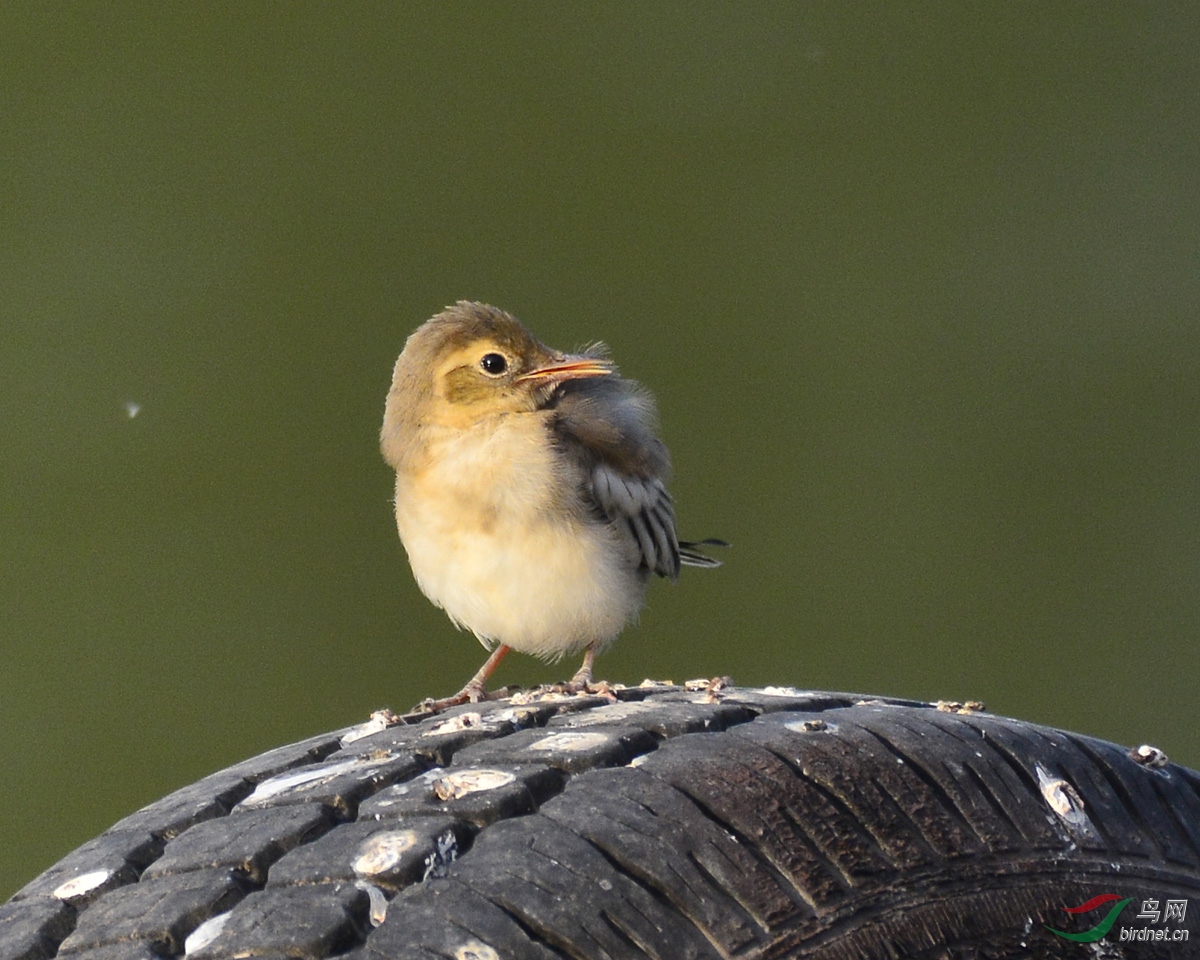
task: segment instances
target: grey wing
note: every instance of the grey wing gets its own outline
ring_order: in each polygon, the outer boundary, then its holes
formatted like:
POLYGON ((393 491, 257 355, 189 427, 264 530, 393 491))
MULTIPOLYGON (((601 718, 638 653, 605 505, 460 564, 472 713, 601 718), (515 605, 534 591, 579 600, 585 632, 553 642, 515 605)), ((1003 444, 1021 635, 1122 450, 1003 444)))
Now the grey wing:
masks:
POLYGON ((648 570, 673 580, 678 577, 681 563, 680 547, 676 533, 674 510, 670 495, 661 479, 636 477, 623 473, 610 464, 599 462, 592 467, 591 484, 593 499, 610 521, 627 530, 638 550, 642 563, 648 570))

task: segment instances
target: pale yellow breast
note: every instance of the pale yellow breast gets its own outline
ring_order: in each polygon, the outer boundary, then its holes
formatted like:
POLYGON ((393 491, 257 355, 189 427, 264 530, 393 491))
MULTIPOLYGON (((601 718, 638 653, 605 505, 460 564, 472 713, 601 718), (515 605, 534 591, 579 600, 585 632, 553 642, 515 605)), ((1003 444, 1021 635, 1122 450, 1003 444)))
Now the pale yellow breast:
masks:
POLYGON ((640 608, 645 587, 621 533, 591 521, 574 500, 578 482, 547 441, 542 417, 509 416, 474 430, 446 432, 431 439, 428 458, 420 472, 397 473, 396 523, 420 589, 456 621, 488 643, 502 642, 522 652, 550 658, 611 641, 640 608))

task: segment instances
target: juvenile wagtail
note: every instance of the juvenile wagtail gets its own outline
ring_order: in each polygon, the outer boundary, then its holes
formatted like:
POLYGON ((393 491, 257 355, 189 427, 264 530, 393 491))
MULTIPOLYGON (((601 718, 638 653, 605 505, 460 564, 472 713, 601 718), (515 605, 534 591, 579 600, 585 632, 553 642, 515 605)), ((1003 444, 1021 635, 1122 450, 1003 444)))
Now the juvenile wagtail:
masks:
POLYGON ((583 651, 583 662, 569 689, 585 689, 591 684, 594 658, 639 614, 649 573, 676 579, 682 565, 714 567, 720 564, 676 536, 674 506, 665 484, 670 469, 667 448, 656 435, 656 407, 647 389, 621 376, 600 345, 569 355, 540 344, 513 316, 487 304, 460 301, 427 321, 409 337, 395 367, 381 434, 382 455, 396 471, 395 513, 398 530, 420 590, 458 626, 469 628, 492 654, 458 694, 432 704, 435 708, 484 698, 487 680, 510 648, 548 660, 583 651))

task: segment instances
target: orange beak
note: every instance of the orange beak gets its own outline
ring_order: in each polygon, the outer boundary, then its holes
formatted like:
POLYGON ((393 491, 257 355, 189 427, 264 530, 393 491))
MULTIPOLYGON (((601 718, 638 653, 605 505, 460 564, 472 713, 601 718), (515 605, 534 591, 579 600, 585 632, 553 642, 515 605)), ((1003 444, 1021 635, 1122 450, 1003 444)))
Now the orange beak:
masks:
POLYGON ((553 385, 568 380, 611 375, 615 372, 613 364, 609 360, 576 356, 565 356, 555 363, 532 370, 516 378, 516 382, 536 381, 541 384, 553 385))

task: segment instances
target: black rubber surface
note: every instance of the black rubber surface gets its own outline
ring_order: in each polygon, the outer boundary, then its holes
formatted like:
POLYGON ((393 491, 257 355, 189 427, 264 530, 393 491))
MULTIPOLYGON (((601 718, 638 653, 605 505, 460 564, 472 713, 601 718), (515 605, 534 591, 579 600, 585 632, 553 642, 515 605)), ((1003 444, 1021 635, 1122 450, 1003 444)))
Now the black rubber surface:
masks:
POLYGON ((1200 958, 1200 776, 1158 755, 967 709, 837 694, 741 689, 715 684, 632 687, 608 697, 547 695, 462 707, 416 722, 338 731, 265 754, 206 778, 128 817, 42 874, 0 908, 0 960, 196 957, 351 957, 355 960, 531 958, 942 958, 1200 958), (1110 911, 1118 912, 1111 930, 1089 944, 1055 935, 1093 930, 1110 911), (1067 912, 1105 894, 1116 898, 1088 910, 1067 912))

